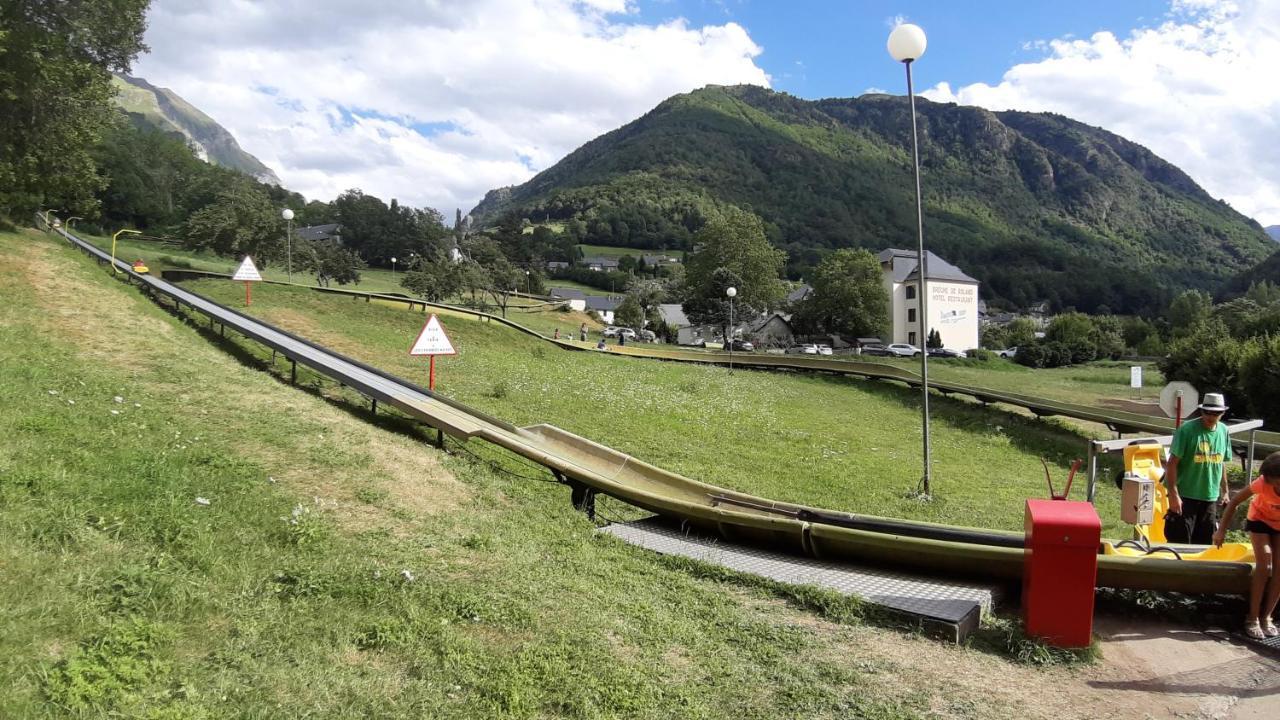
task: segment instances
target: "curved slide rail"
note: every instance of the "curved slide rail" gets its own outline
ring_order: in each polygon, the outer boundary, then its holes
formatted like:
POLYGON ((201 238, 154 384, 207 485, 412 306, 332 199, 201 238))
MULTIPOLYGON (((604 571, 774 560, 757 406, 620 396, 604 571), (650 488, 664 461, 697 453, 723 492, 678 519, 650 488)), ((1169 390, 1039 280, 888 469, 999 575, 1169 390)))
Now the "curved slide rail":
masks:
MULTIPOLYGON (((742 542, 766 544, 825 559, 852 559, 928 571, 1016 580, 1022 574, 1024 555, 1021 534, 834 512, 764 499, 706 484, 672 473, 554 426, 543 424, 520 428, 224 306, 154 276, 134 273, 129 265, 117 259, 116 269, 152 294, 186 306, 318 372, 458 438, 480 438, 540 464, 563 476, 623 501, 742 542)), ((1252 568, 1249 563, 1217 561, 1188 562, 1166 557, 1134 557, 1109 553, 1111 542, 1099 547, 1099 586, 1204 593, 1246 593, 1252 568)), ((60 229, 62 237, 103 262, 111 262, 106 252, 60 229)))

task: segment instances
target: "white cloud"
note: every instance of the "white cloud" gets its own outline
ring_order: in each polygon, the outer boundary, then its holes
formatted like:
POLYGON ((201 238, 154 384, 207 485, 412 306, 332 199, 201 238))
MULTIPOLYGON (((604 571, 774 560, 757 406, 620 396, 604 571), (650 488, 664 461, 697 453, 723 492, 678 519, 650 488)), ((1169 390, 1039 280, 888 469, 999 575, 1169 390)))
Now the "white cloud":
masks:
POLYGON ((284 0, 270 4, 242 0, 154 0, 146 40, 152 51, 136 63, 134 73, 177 92, 230 130, 244 148, 273 168, 287 187, 326 201, 351 186, 405 204, 440 208, 449 218, 453 207, 470 208, 490 188, 522 182, 587 141, 635 118, 668 96, 710 84, 769 84, 769 77, 754 63, 761 50, 737 23, 692 27, 682 19, 658 25, 639 24, 626 0, 470 0, 458 3, 351 0, 284 0))
POLYGON ((933 100, 978 105, 995 110, 1053 111, 1107 129, 1140 143, 1184 170, 1213 196, 1225 199, 1238 210, 1267 224, 1280 224, 1280 57, 1280 3, 1273 0, 1173 0, 1169 16, 1158 26, 1138 29, 1123 39, 1104 31, 1085 39, 1062 38, 1045 43, 1049 55, 1039 62, 1020 64, 1008 70, 996 86, 979 83, 954 89, 944 82, 921 94, 933 100))

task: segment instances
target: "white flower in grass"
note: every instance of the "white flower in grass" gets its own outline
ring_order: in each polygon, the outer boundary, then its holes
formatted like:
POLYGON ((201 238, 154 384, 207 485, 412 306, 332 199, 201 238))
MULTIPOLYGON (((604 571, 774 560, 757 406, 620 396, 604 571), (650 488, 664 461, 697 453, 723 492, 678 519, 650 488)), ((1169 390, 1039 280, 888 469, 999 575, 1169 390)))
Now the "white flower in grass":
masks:
POLYGON ((400 576, 405 580, 405 582, 411 583, 415 581, 415 576, 409 569, 405 569, 400 572, 400 576))
POLYGON ((109 411, 113 415, 118 415, 121 413, 117 410, 113 410, 115 409, 109 411))
POLYGON ((124 402, 124 398, 118 395, 113 397, 113 401, 119 404, 124 402))
POLYGON ((57 390, 50 389, 49 391, 48 389, 48 394, 52 396, 56 396, 60 394, 57 390))
POLYGON ((195 504, 202 506, 209 506, 212 502, 208 499, 203 497, 195 497, 195 504))

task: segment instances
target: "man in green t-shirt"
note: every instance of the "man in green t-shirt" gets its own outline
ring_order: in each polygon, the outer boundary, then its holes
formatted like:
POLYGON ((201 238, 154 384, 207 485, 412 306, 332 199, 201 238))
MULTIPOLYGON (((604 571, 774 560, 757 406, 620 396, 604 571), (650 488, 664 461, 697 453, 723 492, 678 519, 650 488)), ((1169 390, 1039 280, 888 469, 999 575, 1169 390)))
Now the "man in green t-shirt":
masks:
POLYGON ((1231 457, 1230 438, 1225 426, 1220 420, 1227 409, 1224 396, 1218 393, 1207 393, 1199 406, 1200 418, 1183 423, 1174 433, 1164 480, 1168 492, 1169 510, 1165 520, 1165 536, 1171 542, 1210 545, 1216 528, 1218 505, 1225 503, 1229 495, 1224 466, 1231 457))

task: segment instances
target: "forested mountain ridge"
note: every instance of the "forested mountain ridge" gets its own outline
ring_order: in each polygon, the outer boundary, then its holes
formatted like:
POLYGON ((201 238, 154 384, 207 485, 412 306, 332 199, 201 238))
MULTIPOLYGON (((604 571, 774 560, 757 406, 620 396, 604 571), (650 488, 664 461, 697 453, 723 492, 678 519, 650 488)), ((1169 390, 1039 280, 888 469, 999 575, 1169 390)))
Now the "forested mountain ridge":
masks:
MULTIPOLYGON (((1179 169, 1140 146, 1107 131, 1049 113, 997 112, 918 99, 927 244, 984 282, 983 295, 999 304, 1021 307, 1041 299, 1083 310, 1140 312, 1163 308, 1175 292, 1190 287, 1216 291, 1228 278, 1262 261, 1275 247, 1259 225, 1209 195, 1179 169)), ((697 227, 708 209, 726 203, 752 210, 764 219, 771 241, 788 252, 790 274, 801 276, 828 250, 843 247, 886 248, 914 242, 915 216, 910 158, 910 120, 906 98, 884 95, 808 101, 754 86, 710 87, 670 98, 639 119, 590 142, 523 185, 491 192, 472 213, 484 222, 512 212, 535 220, 561 220, 585 242, 647 248, 680 246, 697 227)))
POLYGON ((214 120, 169 89, 153 86, 144 79, 130 76, 114 75, 112 84, 117 93, 115 97, 116 105, 129 116, 136 125, 182 135, 202 160, 241 171, 262 182, 277 185, 282 184, 274 172, 254 156, 241 148, 231 133, 214 120))

